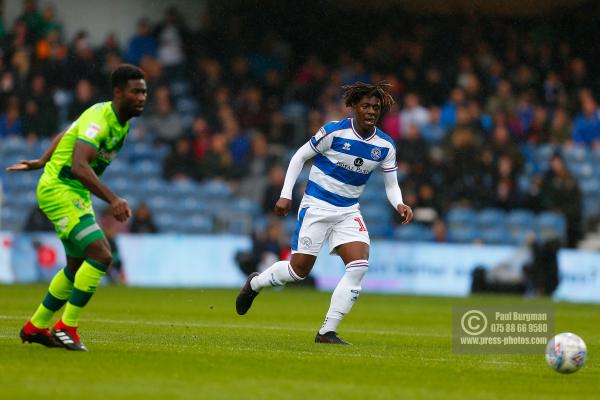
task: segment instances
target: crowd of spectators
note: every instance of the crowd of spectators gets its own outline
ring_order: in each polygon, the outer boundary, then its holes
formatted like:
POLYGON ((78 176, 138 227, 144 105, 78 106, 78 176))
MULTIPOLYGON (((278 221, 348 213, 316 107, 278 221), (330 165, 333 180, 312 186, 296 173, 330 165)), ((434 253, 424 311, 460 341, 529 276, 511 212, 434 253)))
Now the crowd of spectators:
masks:
POLYGON ((94 102, 109 98, 108 73, 122 61, 139 64, 146 72, 150 95, 144 115, 137 126, 139 134, 173 148, 164 160, 164 179, 197 181, 222 178, 240 193, 253 198, 269 213, 282 185, 288 156, 326 121, 344 118, 349 114, 341 101, 341 88, 345 83, 387 81, 397 104, 382 117, 379 126, 396 141, 402 189, 407 203, 415 208, 434 211, 434 222, 455 205, 508 209, 559 210, 567 216, 571 245, 582 237, 580 189, 561 156, 560 149, 579 145, 600 151, 600 111, 596 99, 599 82, 591 72, 587 56, 542 21, 521 24, 505 19, 491 20, 471 16, 459 19, 459 24, 421 19, 394 30, 374 24, 369 34, 327 37, 325 28, 315 23, 297 29, 323 29, 322 42, 312 48, 295 36, 268 29, 268 24, 245 30, 244 24, 253 24, 239 16, 211 21, 208 13, 198 31, 189 29, 177 9, 170 7, 156 23, 142 17, 132 38, 118 38, 110 33, 99 47, 93 47, 85 29, 72 38, 65 37, 53 5, 38 10, 34 0, 25 1, 24 13, 5 30, 0 58, 0 141, 9 136, 20 136, 31 142, 50 136, 94 102), (525 149, 551 143, 558 149, 547 171, 526 171, 525 149), (196 105, 192 114, 182 119, 175 87, 183 82, 189 89, 186 99, 196 105), (526 188, 519 184, 520 175, 532 176, 526 188))

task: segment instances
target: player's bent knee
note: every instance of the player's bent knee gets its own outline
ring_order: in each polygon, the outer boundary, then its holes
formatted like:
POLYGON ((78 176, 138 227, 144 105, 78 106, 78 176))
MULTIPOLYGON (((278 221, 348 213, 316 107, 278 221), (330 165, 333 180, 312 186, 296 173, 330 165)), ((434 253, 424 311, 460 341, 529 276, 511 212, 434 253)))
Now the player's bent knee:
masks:
POLYGON ((106 238, 102 238, 91 243, 86 247, 85 252, 87 258, 93 259, 103 264, 109 266, 112 262, 112 252, 109 244, 106 238))

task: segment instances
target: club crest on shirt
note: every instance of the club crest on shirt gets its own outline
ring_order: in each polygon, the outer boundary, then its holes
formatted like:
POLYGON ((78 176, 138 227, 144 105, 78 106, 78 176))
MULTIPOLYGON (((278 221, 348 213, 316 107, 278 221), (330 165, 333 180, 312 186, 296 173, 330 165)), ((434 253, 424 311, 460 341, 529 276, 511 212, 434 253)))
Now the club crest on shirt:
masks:
POLYGON ((312 240, 308 237, 305 236, 305 237, 300 238, 300 243, 301 247, 306 248, 308 248, 312 246, 312 240))
POLYGON ((370 154, 372 159, 376 161, 380 159, 381 157, 381 149, 377 147, 376 147, 372 149, 370 154))
POLYGON ((74 200, 73 201, 73 205, 80 210, 85 210, 86 208, 86 206, 83 200, 81 199, 76 199, 74 200))

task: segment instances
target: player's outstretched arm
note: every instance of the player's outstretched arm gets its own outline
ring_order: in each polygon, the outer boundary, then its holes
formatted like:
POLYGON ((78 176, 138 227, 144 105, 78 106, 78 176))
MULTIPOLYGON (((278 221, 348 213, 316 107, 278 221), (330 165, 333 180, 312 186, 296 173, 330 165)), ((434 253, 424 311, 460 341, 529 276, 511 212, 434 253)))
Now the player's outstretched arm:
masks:
POLYGON ((275 214, 279 216, 286 216, 291 208, 291 203, 293 188, 300 173, 301 172, 305 162, 316 155, 316 153, 307 141, 296 153, 295 153, 291 160, 287 170, 283 188, 281 194, 280 198, 275 205, 274 210, 275 214))
POLYGON ((97 151, 95 147, 80 140, 76 142, 73 157, 73 162, 71 168, 72 172, 82 184, 94 194, 105 201, 110 205, 113 216, 120 222, 126 222, 129 217, 133 214, 125 199, 119 197, 114 193, 104 184, 100 180, 89 164, 96 158, 97 151))
POLYGON ((398 184, 397 175, 396 170, 391 172, 384 172, 384 181, 385 185, 386 193, 388 199, 392 205, 403 218, 402 224, 407 224, 412 221, 413 217, 413 213, 411 208, 403 203, 402 193, 398 184))
POLYGON ((57 146, 60 141, 64 135, 65 132, 63 131, 54 138, 49 146, 40 159, 30 160, 22 160, 18 163, 10 166, 5 169, 11 171, 27 171, 36 170, 44 167, 47 162, 49 161, 57 146))

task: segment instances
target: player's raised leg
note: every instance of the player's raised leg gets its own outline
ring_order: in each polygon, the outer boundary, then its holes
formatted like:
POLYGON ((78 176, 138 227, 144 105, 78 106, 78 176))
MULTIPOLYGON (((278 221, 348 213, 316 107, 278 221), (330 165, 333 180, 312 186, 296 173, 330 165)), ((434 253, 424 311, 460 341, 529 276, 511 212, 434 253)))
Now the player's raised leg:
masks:
POLYGON ((250 274, 245 284, 242 288, 236 300, 236 310, 238 314, 243 315, 247 313, 251 306, 254 299, 263 288, 282 286, 290 282, 298 282, 304 280, 312 268, 316 260, 316 256, 306 254, 296 253, 291 256, 291 261, 278 261, 261 273, 256 273, 250 274))
POLYGON ((111 262, 112 258, 110 246, 104 234, 93 218, 82 221, 71 233, 70 237, 72 241, 77 243, 84 251, 86 257, 74 277, 74 286, 69 297, 62 317, 53 328, 53 335, 69 350, 87 351, 86 347, 82 342, 77 332, 79 318, 82 310, 89 302, 111 262))
POLYGON ((368 269, 369 244, 362 242, 351 242, 340 245, 335 249, 342 259, 345 265, 345 272, 335 289, 332 295, 330 306, 322 326, 315 338, 315 342, 319 343, 342 344, 350 344, 337 336, 337 328, 344 316, 349 313, 352 307, 358 298, 362 289, 361 283, 368 269))

